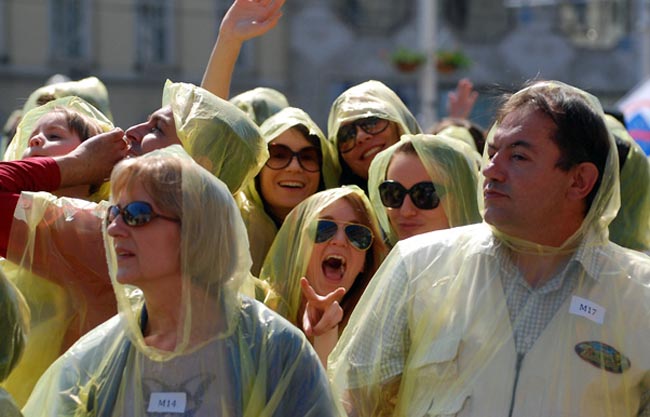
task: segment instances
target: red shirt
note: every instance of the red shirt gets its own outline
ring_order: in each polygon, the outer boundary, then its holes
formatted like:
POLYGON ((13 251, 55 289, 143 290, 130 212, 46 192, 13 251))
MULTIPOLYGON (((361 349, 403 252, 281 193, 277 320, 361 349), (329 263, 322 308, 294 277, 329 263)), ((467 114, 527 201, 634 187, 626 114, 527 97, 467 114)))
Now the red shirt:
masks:
POLYGON ((14 211, 22 191, 53 191, 59 188, 61 179, 59 165, 50 157, 35 157, 22 160, 0 162, 0 256, 6 257, 14 211))

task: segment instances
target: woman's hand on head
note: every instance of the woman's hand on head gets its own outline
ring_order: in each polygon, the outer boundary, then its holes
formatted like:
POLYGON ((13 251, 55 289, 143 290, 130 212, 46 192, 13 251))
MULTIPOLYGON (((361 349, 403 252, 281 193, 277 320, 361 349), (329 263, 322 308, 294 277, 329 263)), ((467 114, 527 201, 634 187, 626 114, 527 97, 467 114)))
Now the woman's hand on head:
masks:
POLYGON ((302 294, 306 301, 305 310, 302 318, 303 330, 308 337, 320 336, 336 327, 341 321, 343 317, 343 310, 339 304, 339 302, 346 292, 345 288, 340 287, 324 296, 318 295, 305 277, 302 277, 300 282, 302 294))
POLYGON ((247 40, 264 34, 275 26, 282 15, 281 8, 286 0, 235 0, 224 17, 220 27, 220 36, 227 36, 242 43, 247 40))

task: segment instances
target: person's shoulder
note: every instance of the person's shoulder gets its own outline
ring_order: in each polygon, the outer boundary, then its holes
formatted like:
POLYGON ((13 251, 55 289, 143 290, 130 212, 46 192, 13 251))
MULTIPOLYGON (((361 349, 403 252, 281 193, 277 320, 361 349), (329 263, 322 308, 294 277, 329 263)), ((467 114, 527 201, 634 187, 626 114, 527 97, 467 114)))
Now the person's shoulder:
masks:
POLYGON ((286 319, 259 301, 242 295, 242 317, 244 325, 251 331, 263 334, 265 338, 274 338, 297 339, 302 340, 304 337, 301 331, 293 325, 286 319))
POLYGON ((642 252, 623 247, 612 242, 608 242, 604 247, 603 251, 606 256, 608 265, 607 270, 615 270, 619 269, 622 271, 616 275, 627 278, 646 287, 650 287, 650 256, 642 252))
POLYGON ((446 251, 451 251, 455 252, 461 250, 465 252, 475 250, 488 244, 492 238, 492 234, 490 228, 484 223, 475 224, 434 231, 421 234, 399 241, 396 247, 403 256, 418 256, 424 253, 434 251, 438 253, 446 251))

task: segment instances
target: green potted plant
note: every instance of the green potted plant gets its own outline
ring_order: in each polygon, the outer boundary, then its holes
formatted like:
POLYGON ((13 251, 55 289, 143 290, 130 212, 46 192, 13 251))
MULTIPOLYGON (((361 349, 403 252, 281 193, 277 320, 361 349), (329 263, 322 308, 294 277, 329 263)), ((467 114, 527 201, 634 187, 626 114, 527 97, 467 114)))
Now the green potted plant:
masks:
POLYGON ((421 66, 426 60, 426 55, 420 51, 411 49, 404 47, 400 47, 393 51, 390 57, 392 62, 399 71, 406 72, 411 72, 415 70, 421 66))
POLYGON ((467 68, 471 65, 471 61, 461 50, 439 50, 436 54, 436 66, 439 73, 451 73, 459 69, 463 69, 467 68))

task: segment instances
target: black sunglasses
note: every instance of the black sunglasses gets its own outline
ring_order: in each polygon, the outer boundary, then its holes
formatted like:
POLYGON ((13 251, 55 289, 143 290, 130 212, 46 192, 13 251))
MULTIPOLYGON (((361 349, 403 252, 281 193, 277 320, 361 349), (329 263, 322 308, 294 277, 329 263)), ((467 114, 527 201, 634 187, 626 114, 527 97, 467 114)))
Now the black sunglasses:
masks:
POLYGON ((357 130, 356 127, 360 127, 365 133, 372 135, 376 135, 384 131, 389 126, 389 120, 376 117, 369 117, 356 120, 349 124, 343 126, 339 128, 337 135, 338 148, 341 153, 345 153, 350 151, 355 147, 356 143, 357 130))
POLYGON ((408 190, 400 183, 395 181, 384 181, 379 187, 380 196, 383 206, 391 208, 400 208, 403 204, 405 198, 408 193, 414 205, 419 209, 428 210, 437 208, 440 203, 440 199, 432 182, 421 182, 414 185, 408 190))
POLYGON ((287 146, 282 144, 270 144, 268 148, 269 150, 269 158, 266 163, 266 166, 271 169, 278 170, 283 169, 290 165, 293 158, 296 157, 300 166, 306 171, 311 172, 319 172, 321 167, 321 155, 318 149, 314 146, 310 146, 303 148, 296 152, 287 146))
MULTIPOLYGON (((364 251, 368 249, 372 244, 374 237, 373 233, 370 228, 364 225, 356 223, 343 223, 346 237, 351 244, 358 249, 364 251)), ((338 223, 332 220, 322 219, 318 219, 315 241, 315 243, 323 243, 329 241, 336 235, 338 228, 338 223)))
POLYGON ((106 216, 106 226, 110 225, 120 214, 125 224, 131 227, 135 227, 144 226, 156 218, 160 218, 178 223, 181 223, 180 219, 170 217, 155 213, 152 207, 149 203, 141 201, 134 201, 121 208, 117 205, 111 205, 108 209, 106 216))

